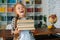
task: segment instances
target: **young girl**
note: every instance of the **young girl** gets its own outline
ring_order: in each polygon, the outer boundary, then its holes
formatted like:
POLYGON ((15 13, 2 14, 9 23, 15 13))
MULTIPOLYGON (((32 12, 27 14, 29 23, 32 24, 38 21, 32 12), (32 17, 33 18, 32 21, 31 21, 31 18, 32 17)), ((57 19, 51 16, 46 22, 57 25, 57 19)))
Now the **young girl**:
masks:
POLYGON ((30 30, 18 30, 17 26, 16 25, 18 19, 21 20, 26 20, 26 10, 25 6, 21 3, 17 3, 14 7, 14 11, 16 15, 15 19, 14 17, 10 26, 12 27, 12 34, 14 34, 14 39, 12 40, 35 40, 33 36, 33 35, 30 30))

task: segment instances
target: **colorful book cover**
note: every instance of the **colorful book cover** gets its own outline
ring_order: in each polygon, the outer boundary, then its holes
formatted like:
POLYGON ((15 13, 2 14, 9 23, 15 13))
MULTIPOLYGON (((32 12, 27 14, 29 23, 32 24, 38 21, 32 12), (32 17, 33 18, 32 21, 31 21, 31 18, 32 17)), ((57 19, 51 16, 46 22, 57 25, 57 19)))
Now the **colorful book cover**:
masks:
POLYGON ((7 0, 7 3, 16 3, 16 0, 7 0))

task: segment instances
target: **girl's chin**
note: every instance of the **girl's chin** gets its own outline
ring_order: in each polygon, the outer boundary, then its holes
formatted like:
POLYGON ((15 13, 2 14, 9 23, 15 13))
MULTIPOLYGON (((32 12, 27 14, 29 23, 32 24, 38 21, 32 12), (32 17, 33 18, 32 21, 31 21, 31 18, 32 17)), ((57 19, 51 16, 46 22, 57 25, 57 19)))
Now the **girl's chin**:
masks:
POLYGON ((24 15, 20 15, 22 16, 18 16, 21 18, 26 17, 24 15))
POLYGON ((24 12, 23 12, 19 14, 24 14, 24 12))

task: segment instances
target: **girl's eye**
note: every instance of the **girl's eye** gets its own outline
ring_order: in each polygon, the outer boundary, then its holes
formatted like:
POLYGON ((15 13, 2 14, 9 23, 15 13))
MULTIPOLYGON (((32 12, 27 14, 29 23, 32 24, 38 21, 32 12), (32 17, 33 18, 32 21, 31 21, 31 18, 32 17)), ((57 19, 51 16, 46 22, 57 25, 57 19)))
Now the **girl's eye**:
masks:
POLYGON ((22 8, 24 8, 23 6, 22 8))
POLYGON ((19 7, 18 9, 20 9, 19 7))

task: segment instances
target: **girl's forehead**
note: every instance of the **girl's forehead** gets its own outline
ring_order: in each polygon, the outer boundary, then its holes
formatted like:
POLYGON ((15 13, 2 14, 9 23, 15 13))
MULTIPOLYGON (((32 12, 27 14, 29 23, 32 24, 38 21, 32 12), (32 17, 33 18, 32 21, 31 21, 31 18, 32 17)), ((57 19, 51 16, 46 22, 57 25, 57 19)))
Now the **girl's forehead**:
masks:
POLYGON ((25 7, 21 4, 17 4, 16 7, 25 7))

